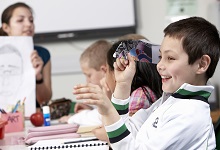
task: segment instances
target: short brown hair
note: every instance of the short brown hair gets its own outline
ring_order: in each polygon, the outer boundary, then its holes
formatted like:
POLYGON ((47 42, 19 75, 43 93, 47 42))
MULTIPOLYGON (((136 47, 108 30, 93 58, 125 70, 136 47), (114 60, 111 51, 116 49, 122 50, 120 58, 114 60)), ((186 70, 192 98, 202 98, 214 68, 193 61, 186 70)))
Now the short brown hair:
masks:
POLYGON ((200 17, 191 17, 186 19, 185 19, 172 23, 165 28, 164 31, 165 35, 163 36, 167 36, 175 38, 182 40, 182 46, 184 50, 188 55, 189 58, 188 61, 189 64, 193 64, 193 63, 204 55, 208 55, 211 59, 211 62, 206 72, 207 80, 212 77, 215 71, 215 69, 219 60, 220 54, 220 43, 219 34, 217 28, 212 24, 206 20, 200 17))
POLYGON ((95 42, 86 49, 85 50, 81 55, 80 58, 80 62, 82 62, 87 61, 89 65, 89 67, 96 69, 94 70, 99 70, 101 66, 106 64, 107 54, 107 53, 111 47, 112 46, 111 43, 105 40, 99 40, 95 42))
POLYGON ((145 39, 149 41, 147 38, 139 34, 131 33, 129 34, 127 34, 119 37, 118 39, 119 41, 126 40, 136 40, 145 39))

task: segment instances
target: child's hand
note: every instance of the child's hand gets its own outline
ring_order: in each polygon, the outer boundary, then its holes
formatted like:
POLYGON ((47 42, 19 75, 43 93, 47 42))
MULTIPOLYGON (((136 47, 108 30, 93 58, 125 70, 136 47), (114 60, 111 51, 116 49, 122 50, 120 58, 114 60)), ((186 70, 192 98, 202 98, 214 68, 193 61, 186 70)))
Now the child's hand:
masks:
POLYGON ((77 113, 78 113, 83 110, 87 109, 91 110, 94 109, 90 106, 82 103, 76 103, 74 108, 74 112, 77 113))
POLYGON ((76 95, 76 99, 79 100, 85 100, 84 104, 85 103, 87 104, 96 105, 98 108, 98 110, 101 115, 107 115, 111 114, 111 110, 116 111, 108 97, 106 95, 99 86, 94 84, 89 83, 87 84, 80 84, 75 86, 73 90, 73 94, 76 95))
POLYGON ((31 61, 33 66, 35 70, 36 78, 36 80, 41 80, 43 77, 42 73, 43 65, 43 60, 42 59, 38 54, 36 50, 34 50, 31 54, 31 61))
POLYGON ((132 81, 135 73, 136 71, 136 64, 132 56, 128 53, 128 60, 124 59, 121 59, 117 58, 115 63, 114 61, 114 70, 116 82, 115 91, 114 89, 114 94, 113 94, 115 98, 120 99, 126 99, 130 96, 131 86, 132 81))
POLYGON ((60 118, 59 121, 61 123, 67 123, 69 118, 72 116, 64 116, 60 118))
MULTIPOLYGON (((107 83, 106 82, 106 78, 104 77, 100 80, 100 84, 104 93, 106 94, 109 99, 111 98, 112 94, 112 93, 107 83)), ((113 80, 112 82, 114 82, 113 80)))
POLYGON ((132 56, 128 53, 128 60, 120 58, 117 58, 115 63, 114 61, 114 71, 115 75, 116 83, 127 83, 131 85, 131 83, 133 79, 134 75, 136 71, 136 65, 134 60, 132 56))
POLYGON ((95 136, 96 137, 100 140, 104 141, 109 142, 109 141, 106 131, 103 126, 96 128, 92 130, 92 132, 95 136))

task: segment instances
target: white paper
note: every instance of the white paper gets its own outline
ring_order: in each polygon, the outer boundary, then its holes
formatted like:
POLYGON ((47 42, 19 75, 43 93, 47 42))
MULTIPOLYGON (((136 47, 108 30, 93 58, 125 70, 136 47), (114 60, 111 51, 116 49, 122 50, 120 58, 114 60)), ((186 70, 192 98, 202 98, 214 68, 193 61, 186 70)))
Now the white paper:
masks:
POLYGON ((6 110, 9 110, 10 106, 15 105, 18 100, 22 100, 26 97, 25 104, 25 116, 29 116, 36 111, 36 86, 35 71, 32 65, 30 56, 33 49, 33 41, 32 37, 18 36, 2 36, 0 39, 0 107, 6 110))
POLYGON ((109 146, 105 144, 107 144, 108 143, 99 140, 95 141, 92 141, 92 139, 95 139, 95 137, 90 137, 86 138, 82 138, 66 139, 57 139, 45 140, 39 141, 33 145, 28 147, 28 149, 36 149, 34 148, 41 149, 48 149, 46 148, 53 149, 67 149, 84 150, 109 150, 109 146), (65 142, 76 141, 80 141, 81 139, 81 141, 85 140, 88 142, 81 142, 69 144, 64 144, 65 142), (89 146, 84 146, 87 144, 89 146), (91 140, 91 141, 87 141, 87 140, 91 140), (69 147, 66 147, 67 146, 69 147))

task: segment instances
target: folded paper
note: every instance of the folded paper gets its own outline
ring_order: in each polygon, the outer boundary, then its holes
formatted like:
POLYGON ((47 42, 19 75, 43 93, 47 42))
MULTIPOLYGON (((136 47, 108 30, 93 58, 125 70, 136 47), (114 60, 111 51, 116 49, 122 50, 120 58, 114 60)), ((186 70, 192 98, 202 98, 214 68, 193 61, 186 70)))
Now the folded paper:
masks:
POLYGON ((25 143, 29 145, 32 144, 36 143, 37 141, 44 140, 55 139, 72 138, 76 138, 80 137, 80 134, 76 133, 79 127, 78 125, 74 124, 66 124, 64 125, 58 125, 50 126, 38 127, 30 128, 27 133, 27 136, 25 138, 25 143))

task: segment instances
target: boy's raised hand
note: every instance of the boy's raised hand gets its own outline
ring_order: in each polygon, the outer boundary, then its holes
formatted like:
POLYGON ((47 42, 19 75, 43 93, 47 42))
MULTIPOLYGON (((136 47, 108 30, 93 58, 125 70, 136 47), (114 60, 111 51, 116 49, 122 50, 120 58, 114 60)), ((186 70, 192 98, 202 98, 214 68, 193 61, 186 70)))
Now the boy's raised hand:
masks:
POLYGON ((85 84, 81 84, 77 85, 73 88, 73 94, 76 95, 76 99, 79 100, 85 100, 84 103, 87 104, 96 105, 100 114, 105 116, 106 115, 110 115, 111 111, 116 111, 111 103, 111 101, 109 99, 100 87, 97 85, 89 83, 85 84))
POLYGON ((114 62, 114 69, 116 81, 117 83, 126 82, 127 82, 131 83, 133 79, 136 69, 136 65, 134 59, 130 54, 129 52, 128 55, 128 61, 127 59, 119 58, 116 59, 116 62, 114 62))
POLYGON ((136 64, 132 56, 128 53, 127 58, 128 56, 128 60, 119 58, 116 59, 116 62, 114 62, 114 70, 116 82, 116 87, 114 93, 114 97, 120 99, 127 99, 130 95, 131 85, 134 75, 136 71, 136 64))

